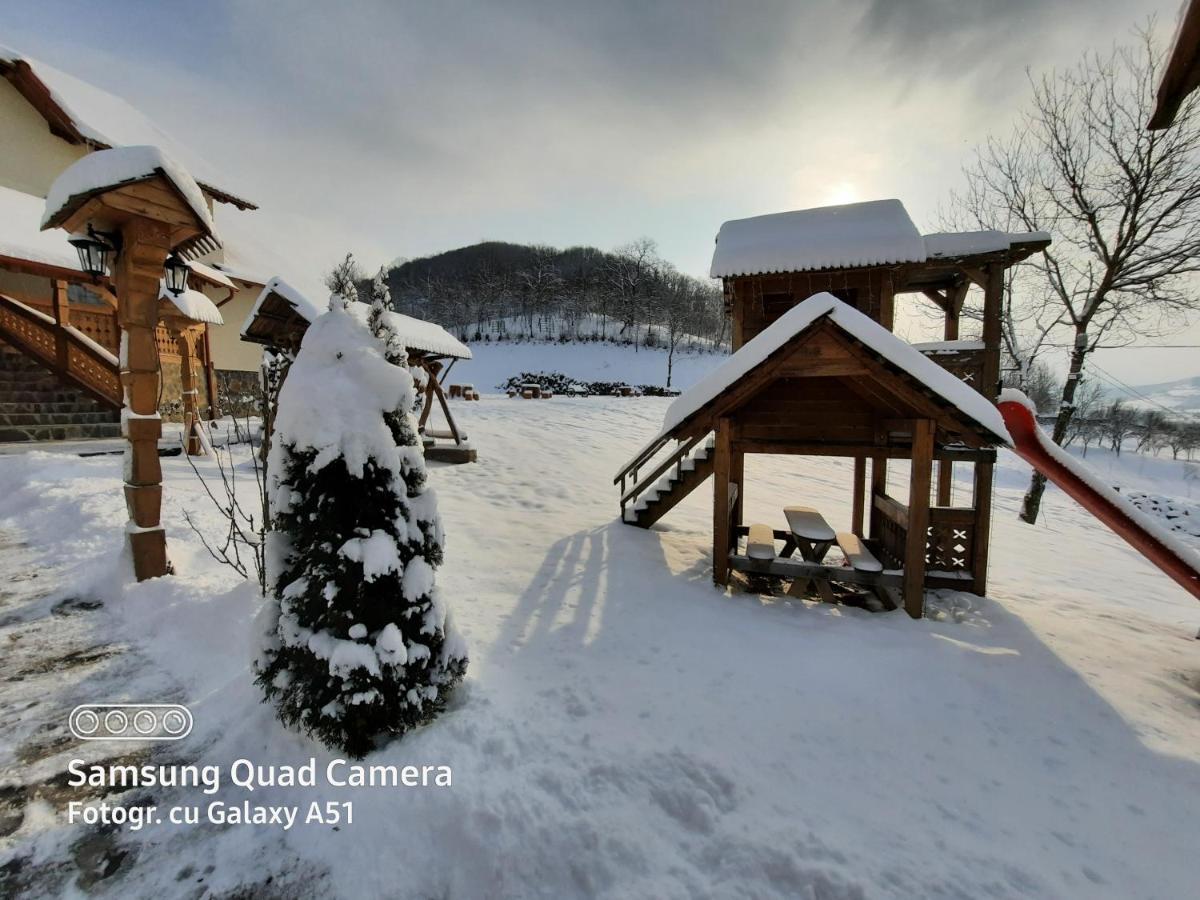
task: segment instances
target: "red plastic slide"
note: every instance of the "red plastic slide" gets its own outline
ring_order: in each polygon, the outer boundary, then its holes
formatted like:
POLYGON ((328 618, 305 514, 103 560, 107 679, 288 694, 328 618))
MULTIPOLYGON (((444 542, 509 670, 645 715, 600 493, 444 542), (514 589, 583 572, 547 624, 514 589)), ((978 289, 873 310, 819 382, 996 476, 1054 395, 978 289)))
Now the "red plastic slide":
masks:
POLYGON ((998 406, 1012 440, 1015 452, 1070 496, 1196 598, 1200 600, 1200 554, 1193 553, 1164 529, 1150 521, 1125 498, 1101 482, 1091 470, 1051 442, 1038 426, 1030 403, 1022 399, 1002 399, 998 406))

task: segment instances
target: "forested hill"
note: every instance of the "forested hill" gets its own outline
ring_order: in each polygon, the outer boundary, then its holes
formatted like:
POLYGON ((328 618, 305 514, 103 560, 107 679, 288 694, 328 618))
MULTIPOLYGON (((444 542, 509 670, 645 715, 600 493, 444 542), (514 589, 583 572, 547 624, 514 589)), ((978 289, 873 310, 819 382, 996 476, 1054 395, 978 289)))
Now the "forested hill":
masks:
POLYGON ((609 252, 592 247, 559 248, 489 241, 394 265, 386 274, 394 306, 400 311, 441 324, 466 340, 605 340, 679 348, 721 347, 728 343, 728 328, 716 283, 685 275, 659 256, 652 241, 641 240, 609 252))

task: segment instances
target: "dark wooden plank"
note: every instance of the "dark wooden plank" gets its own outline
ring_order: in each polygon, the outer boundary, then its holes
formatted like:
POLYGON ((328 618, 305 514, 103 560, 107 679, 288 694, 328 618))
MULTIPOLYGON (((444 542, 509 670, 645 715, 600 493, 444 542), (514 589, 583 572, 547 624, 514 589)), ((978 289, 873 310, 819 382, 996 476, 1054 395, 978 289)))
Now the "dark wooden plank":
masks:
POLYGON ((918 420, 915 424, 913 438, 913 455, 911 463, 907 534, 904 565, 903 597, 906 611, 914 618, 923 617, 925 561, 934 442, 934 422, 930 420, 918 420))

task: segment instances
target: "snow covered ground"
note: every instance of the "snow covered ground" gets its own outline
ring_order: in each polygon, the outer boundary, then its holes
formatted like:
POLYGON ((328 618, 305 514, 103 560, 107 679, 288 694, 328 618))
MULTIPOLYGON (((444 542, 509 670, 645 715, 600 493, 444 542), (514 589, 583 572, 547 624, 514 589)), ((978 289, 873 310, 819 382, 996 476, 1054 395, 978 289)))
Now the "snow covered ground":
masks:
MULTIPOLYGON (((196 716, 191 736, 148 757, 227 766, 240 757, 266 764, 328 763, 329 753, 278 726, 247 672, 256 591, 210 561, 182 520, 185 507, 215 521, 185 459, 164 458, 164 515, 177 577, 136 586, 113 567, 124 518, 119 458, 32 454, 0 458, 0 643, 5 649, 0 704, 0 894, 59 895, 79 888, 110 896, 223 895, 386 897, 1194 897, 1200 773, 1200 606, 1057 492, 1048 493, 1042 525, 1023 526, 1015 514, 1028 471, 1010 454, 1000 464, 989 599, 946 593, 932 599, 939 617, 923 620, 719 591, 709 582, 710 497, 698 490, 649 532, 618 524, 613 472, 660 424, 669 400, 600 398, 530 402, 489 397, 456 408, 480 453, 478 464, 432 469, 447 530, 448 558, 438 577, 471 648, 471 668, 452 708, 438 723, 367 758, 370 764, 450 765, 453 786, 404 788, 294 787, 136 790, 120 802, 301 804, 313 799, 353 802, 353 825, 150 826, 136 832, 66 824, 67 802, 96 795, 64 784, 67 761, 144 753, 135 746, 75 742, 66 731, 66 713, 79 701, 185 701, 196 716)), ((781 525, 783 503, 815 504, 839 527, 848 525, 849 466, 834 460, 753 458, 748 465, 747 518, 781 525)), ((1182 496, 1166 465, 1129 479, 1128 488, 1182 496)))

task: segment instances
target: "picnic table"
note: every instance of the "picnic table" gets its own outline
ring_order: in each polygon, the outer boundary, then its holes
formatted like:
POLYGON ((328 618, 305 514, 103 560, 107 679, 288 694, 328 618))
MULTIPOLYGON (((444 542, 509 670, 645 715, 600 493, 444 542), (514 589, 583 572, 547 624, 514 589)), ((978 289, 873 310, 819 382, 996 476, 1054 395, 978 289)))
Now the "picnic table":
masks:
POLYGON ((784 508, 784 514, 788 524, 791 536, 785 545, 782 556, 790 557, 797 548, 806 562, 821 563, 836 538, 836 532, 815 508, 803 506, 792 506, 784 508))

